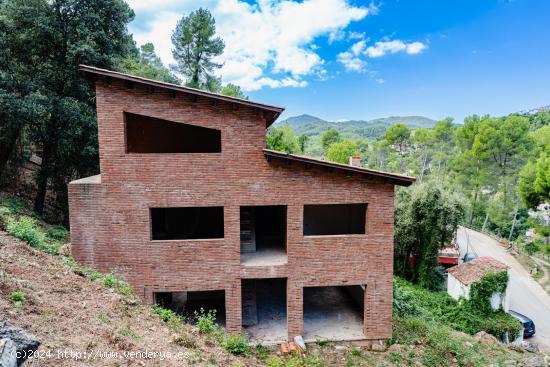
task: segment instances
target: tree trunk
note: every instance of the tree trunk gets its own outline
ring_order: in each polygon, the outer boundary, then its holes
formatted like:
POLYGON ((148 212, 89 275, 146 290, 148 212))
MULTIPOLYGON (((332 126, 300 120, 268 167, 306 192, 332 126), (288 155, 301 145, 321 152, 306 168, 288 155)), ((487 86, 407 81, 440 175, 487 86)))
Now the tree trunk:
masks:
POLYGON ((21 132, 21 128, 16 128, 18 129, 14 129, 7 134, 7 139, 4 140, 7 142, 0 145, 0 179, 1 179, 5 171, 8 162, 12 156, 21 132))
POLYGON ((477 200, 478 192, 477 187, 474 196, 474 198, 472 204, 472 208, 470 216, 469 225, 472 226, 475 210, 477 200))
POLYGON ((44 210, 45 200, 47 191, 47 187, 49 175, 48 173, 49 167, 49 156, 45 148, 42 160, 42 164, 38 173, 37 178, 37 190, 34 202, 34 210, 37 214, 42 215, 44 210))

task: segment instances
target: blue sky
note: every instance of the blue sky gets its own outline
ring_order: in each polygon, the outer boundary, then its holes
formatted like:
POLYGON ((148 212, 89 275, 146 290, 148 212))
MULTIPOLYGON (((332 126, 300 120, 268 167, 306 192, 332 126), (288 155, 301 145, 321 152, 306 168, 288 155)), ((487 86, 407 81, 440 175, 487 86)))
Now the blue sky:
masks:
POLYGON ((438 0, 388 0, 373 3, 350 0, 261 0, 255 1, 233 0, 207 0, 201 1, 179 0, 127 0, 136 12, 136 18, 129 28, 138 43, 153 42, 159 55, 167 65, 172 63, 170 37, 176 22, 181 16, 201 6, 209 8, 216 18, 219 33, 226 41, 226 50, 219 60, 225 64, 220 71, 223 81, 242 85, 251 99, 286 107, 285 116, 307 113, 331 120, 368 119, 393 115, 421 115, 436 119, 451 116, 459 123, 466 116, 474 113, 500 115, 550 104, 550 0, 438 0))

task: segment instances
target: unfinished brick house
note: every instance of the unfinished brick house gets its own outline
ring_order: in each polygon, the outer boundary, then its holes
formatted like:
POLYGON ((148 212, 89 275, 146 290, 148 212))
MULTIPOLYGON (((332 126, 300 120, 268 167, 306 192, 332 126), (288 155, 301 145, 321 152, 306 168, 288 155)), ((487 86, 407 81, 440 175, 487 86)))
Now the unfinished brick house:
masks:
POLYGON ((254 339, 277 342, 302 334, 306 340, 324 339, 341 340, 381 339, 391 337, 394 185, 411 185, 415 178, 278 152, 266 149, 266 130, 282 112, 282 108, 224 96, 82 65, 81 70, 95 85, 96 95, 101 174, 70 182, 69 194, 72 252, 77 261, 104 271, 114 271, 128 281, 136 293, 149 303, 155 302, 188 315, 201 308, 216 310, 217 320, 233 332, 244 330, 254 339))

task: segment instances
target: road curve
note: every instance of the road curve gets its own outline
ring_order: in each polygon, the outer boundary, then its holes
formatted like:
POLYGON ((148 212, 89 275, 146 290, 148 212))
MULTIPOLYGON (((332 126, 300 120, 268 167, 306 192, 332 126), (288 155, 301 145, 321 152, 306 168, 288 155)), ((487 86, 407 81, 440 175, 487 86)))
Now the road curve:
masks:
POLYGON ((463 257, 468 246, 471 252, 472 247, 478 256, 490 256, 502 262, 510 267, 510 308, 529 317, 535 322, 536 328, 536 335, 528 340, 538 344, 541 350, 546 352, 550 352, 550 297, 543 289, 530 275, 523 267, 499 242, 484 234, 464 227, 459 227, 457 235, 457 239, 460 249, 461 258, 463 257))

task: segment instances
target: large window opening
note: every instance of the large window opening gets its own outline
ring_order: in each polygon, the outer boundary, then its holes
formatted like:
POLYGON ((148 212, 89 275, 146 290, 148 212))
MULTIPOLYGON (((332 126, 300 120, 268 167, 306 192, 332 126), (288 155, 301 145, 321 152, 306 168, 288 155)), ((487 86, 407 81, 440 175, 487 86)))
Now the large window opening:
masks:
POLYGON ((126 146, 127 153, 212 153, 221 152, 221 130, 207 128, 175 122, 157 118, 125 112, 126 146))
POLYGON ((243 206, 240 210, 241 252, 241 263, 254 266, 283 264, 287 262, 286 247, 286 228, 287 206, 243 206))
POLYGON ((154 302, 158 305, 164 308, 169 309, 184 317, 192 322, 196 321, 198 315, 205 314, 211 311, 215 314, 216 323, 221 326, 225 326, 226 319, 225 298, 225 290, 216 290, 214 291, 198 291, 166 292, 158 292, 154 293, 154 302))
POLYGON ((182 207, 178 208, 150 208, 152 233, 152 240, 167 240, 190 239, 212 239, 224 237, 224 222, 223 207, 182 207))
POLYGON ((303 232, 304 236, 315 235, 334 235, 357 234, 365 234, 367 204, 329 204, 325 205, 304 205, 303 232))
POLYGON ((242 286, 241 290, 242 298, 242 321, 243 327, 253 340, 265 342, 279 342, 287 339, 287 280, 283 278, 277 279, 248 279, 242 280, 242 286))
POLYGON ((364 294, 365 290, 364 286, 357 285, 354 286, 305 287, 303 295, 304 301, 303 305, 304 337, 306 341, 314 341, 318 339, 327 340, 341 340, 364 339, 364 294))

